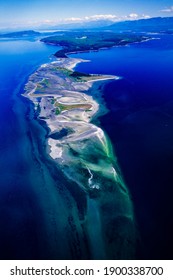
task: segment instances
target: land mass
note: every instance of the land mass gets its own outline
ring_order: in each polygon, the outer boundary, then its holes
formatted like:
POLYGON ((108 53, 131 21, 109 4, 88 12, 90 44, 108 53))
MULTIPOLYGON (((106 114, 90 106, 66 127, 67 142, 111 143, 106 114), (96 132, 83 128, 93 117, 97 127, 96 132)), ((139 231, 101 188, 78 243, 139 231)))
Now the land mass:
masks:
MULTIPOLYGON (((173 17, 152 17, 154 18, 149 18, 134 20, 119 21, 115 22, 111 20, 106 19, 102 20, 93 20, 74 23, 71 23, 57 24, 54 26, 47 26, 46 30, 47 29, 54 30, 65 30, 86 31, 90 30, 96 32, 103 30, 111 30, 115 32, 124 32, 128 31, 139 32, 167 32, 173 31, 173 17)), ((41 27, 45 30, 45 25, 41 27)))
MULTIPOLYGON (((93 136, 95 146, 98 142, 97 153, 101 148, 102 158, 111 157, 107 141, 102 130, 90 122, 96 114, 103 114, 107 111, 104 105, 100 105, 92 98, 90 91, 95 82, 94 93, 95 98, 100 98, 98 92, 100 85, 104 83, 108 80, 119 79, 119 77, 106 75, 90 75, 73 71, 71 70, 77 63, 82 62, 82 60, 67 58, 62 58, 49 64, 42 65, 30 78, 26 86, 26 91, 25 96, 29 97, 34 102, 36 115, 45 120, 50 130, 48 138, 48 142, 50 149, 50 156, 57 161, 67 170, 67 166, 71 173, 72 169, 76 169, 75 164, 75 158, 78 158, 77 163, 78 164, 80 153, 82 153, 84 158, 84 144, 81 151, 80 142, 81 142, 87 139, 91 140, 93 136)), ((108 169, 109 176, 114 178, 116 172, 111 164, 108 169)), ((88 182, 80 183, 84 180, 76 180, 79 185, 84 188, 88 187, 88 182)), ((84 169, 89 170, 89 164, 83 157, 84 165, 84 169)), ((94 184, 89 183, 89 187, 94 188, 94 184)), ((101 169, 97 163, 97 170, 101 169)), ((91 167, 94 168, 94 162, 91 167)), ((86 144, 86 151, 88 148, 86 144)), ((96 158, 97 154, 93 157, 96 158)))
POLYGON ((97 51, 100 49, 104 48, 108 48, 116 46, 122 46, 131 43, 141 42, 149 39, 151 37, 147 36, 143 36, 132 34, 118 34, 111 32, 81 32, 77 31, 79 32, 65 32, 55 36, 51 36, 41 39, 42 42, 59 46, 62 46, 63 49, 60 50, 55 53, 55 56, 58 57, 62 58, 66 58, 68 53, 78 52, 93 51, 97 51))
POLYGON ((165 33, 172 34, 173 32, 173 17, 154 17, 156 18, 143 19, 131 21, 124 21, 115 23, 107 27, 102 28, 111 30, 115 32, 120 31, 124 32, 128 31, 132 32, 150 32, 165 33))
POLYGON ((134 258, 136 237, 135 230, 135 223, 131 199, 122 177, 120 170, 109 139, 104 132, 94 121, 100 115, 106 113, 106 109, 101 99, 101 90, 104 84, 110 80, 114 80, 119 79, 119 77, 107 75, 90 75, 73 71, 77 63, 84 62, 83 60, 68 58, 59 58, 55 61, 41 66, 36 72, 31 75, 27 84, 26 84, 24 96, 28 98, 34 103, 35 109, 35 117, 45 121, 49 129, 47 140, 48 145, 47 150, 54 163, 58 165, 67 178, 67 185, 69 180, 73 181, 86 195, 87 203, 85 214, 79 221, 85 231, 86 239, 91 254, 90 258, 101 259, 129 259, 134 258), (95 232, 99 232, 96 237, 95 232))
POLYGON ((0 38, 14 38, 29 37, 40 36, 41 34, 42 33, 31 30, 28 30, 24 31, 19 31, 6 33, 0 34, 0 38))
MULTIPOLYGON (((143 36, 119 34, 103 32, 94 33, 90 32, 63 32, 55 36, 53 36, 42 39, 43 42, 63 47, 55 55, 56 59, 52 62, 41 66, 36 72, 31 75, 27 84, 26 84, 24 96, 30 99, 34 105, 34 117, 42 120, 46 123, 49 130, 47 137, 47 151, 54 164, 63 172, 68 181, 73 182, 78 189, 84 193, 87 203, 83 214, 79 213, 79 224, 83 228, 90 253, 90 258, 99 259, 134 259, 135 253, 137 235, 132 203, 131 198, 122 176, 110 139, 99 126, 98 117, 106 113, 107 109, 102 98, 102 90, 104 85, 111 80, 115 81, 121 77, 106 75, 92 75, 75 71, 74 68, 78 63, 88 63, 81 59, 70 58, 66 55, 71 52, 96 51, 102 48, 106 48, 144 41, 149 39, 149 37, 143 36)), ((81 200, 78 196, 76 200, 81 200)))

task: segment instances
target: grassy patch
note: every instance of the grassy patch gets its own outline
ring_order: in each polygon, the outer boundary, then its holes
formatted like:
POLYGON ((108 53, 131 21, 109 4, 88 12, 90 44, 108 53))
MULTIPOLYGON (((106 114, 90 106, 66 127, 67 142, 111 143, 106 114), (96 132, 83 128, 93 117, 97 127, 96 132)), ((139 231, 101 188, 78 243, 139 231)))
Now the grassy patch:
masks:
POLYGON ((63 111, 66 110, 78 109, 91 110, 92 106, 89 104, 72 104, 68 105, 66 104, 62 104, 58 102, 55 103, 56 110, 58 110, 58 114, 63 111))

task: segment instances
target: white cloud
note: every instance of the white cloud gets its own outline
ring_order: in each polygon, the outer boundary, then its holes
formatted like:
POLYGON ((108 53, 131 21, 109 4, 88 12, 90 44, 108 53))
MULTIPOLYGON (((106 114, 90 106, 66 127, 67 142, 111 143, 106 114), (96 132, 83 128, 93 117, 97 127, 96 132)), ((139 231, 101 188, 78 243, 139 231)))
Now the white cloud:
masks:
POLYGON ((82 18, 70 17, 72 18, 67 18, 63 21, 72 22, 77 22, 82 21, 82 18))
MULTIPOLYGON (((63 20, 61 20, 61 22, 65 23, 76 22, 76 23, 79 22, 97 21, 100 20, 109 20, 113 22, 127 20, 147 19, 151 17, 150 16, 145 14, 139 15, 135 13, 130 13, 129 15, 121 16, 118 17, 118 16, 111 14, 98 14, 90 16, 86 16, 82 18, 74 18, 76 17, 67 18, 63 20)), ((60 20, 58 20, 57 23, 60 22, 60 20)))
POLYGON ((134 20, 143 19, 147 19, 152 18, 148 15, 144 15, 146 14, 139 15, 135 13, 131 13, 131 14, 123 16, 122 16, 119 18, 118 19, 119 21, 128 20, 134 20))
POLYGON ((142 14, 142 18, 145 19, 147 19, 152 18, 148 15, 142 14))
POLYGON ((130 13, 132 14, 129 14, 129 18, 133 19, 137 19, 139 17, 138 14, 134 13, 130 13))
POLYGON ((173 6, 166 8, 160 11, 163 12, 168 13, 172 13, 173 11, 173 6))
POLYGON ((112 21, 117 19, 117 16, 115 15, 108 14, 104 15, 100 14, 100 15, 87 16, 83 19, 88 20, 112 20, 112 21))

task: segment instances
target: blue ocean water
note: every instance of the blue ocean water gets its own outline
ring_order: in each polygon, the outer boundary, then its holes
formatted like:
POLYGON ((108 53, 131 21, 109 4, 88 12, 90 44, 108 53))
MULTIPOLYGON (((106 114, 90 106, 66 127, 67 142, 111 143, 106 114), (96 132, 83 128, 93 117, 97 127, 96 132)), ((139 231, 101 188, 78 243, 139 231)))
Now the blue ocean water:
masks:
MULTIPOLYGON (((47 46, 37 41, 17 40, 0 40, 0 59, 1 63, 0 70, 0 259, 14 259, 37 258, 48 257, 48 251, 44 247, 45 255, 39 248, 39 242, 42 238, 40 233, 38 233, 38 227, 42 228, 42 232, 44 232, 44 216, 41 205, 40 199, 38 199, 37 189, 44 183, 39 172, 39 162, 36 169, 36 161, 34 157, 34 147, 35 143, 31 141, 31 134, 30 129, 32 122, 27 121, 27 113, 31 103, 26 99, 19 98, 19 94, 23 92, 23 87, 29 76, 41 64, 49 61, 49 57, 58 49, 52 46, 47 46)), ((40 136, 43 132, 38 125, 37 131, 40 136)))
MULTIPOLYGON (((12 100, 13 96, 18 94, 22 88, 28 77, 39 65, 45 62, 49 61, 49 56, 51 56, 57 48, 51 46, 47 46, 42 43, 38 41, 16 40, 1 39, 0 44, 0 59, 1 63, 0 72, 0 123, 2 134, 1 132, 1 137, 5 137, 3 138, 6 139, 5 134, 7 129, 10 128, 10 122, 14 121, 12 114, 12 106, 13 102, 12 100)), ((0 144, 2 145, 3 140, 0 144)))
POLYGON ((91 61, 80 64, 76 67, 77 71, 92 73, 109 74, 119 75, 122 79, 111 83, 105 86, 104 92, 103 96, 109 109, 109 113, 100 119, 102 126, 111 138, 123 175, 131 193, 134 204, 135 212, 140 235, 138 258, 157 259, 172 258, 173 240, 172 242, 173 228, 172 218, 173 210, 172 198, 173 192, 173 111, 173 35, 154 35, 155 39, 141 43, 133 44, 127 46, 117 47, 108 50, 70 55, 73 57, 78 57, 91 61))
MULTIPOLYGON (((8 153, 12 156, 11 151, 13 151, 14 157, 14 162, 16 159, 15 150, 12 149, 12 147, 16 141, 18 141, 17 135, 18 131, 17 129, 18 121, 14 111, 14 106, 17 101, 17 97, 23 90, 24 85, 29 75, 41 64, 45 62, 49 61, 49 56, 51 56, 57 48, 51 46, 47 46, 37 41, 17 40, 13 40, 1 39, 0 44, 0 59, 1 63, 0 72, 0 126, 1 130, 0 137, 0 149, 1 167, 2 165, 7 172, 10 168, 11 161, 7 159, 8 153), (8 150, 7 145, 9 148, 8 150)), ((2 167, 0 170, 2 171, 2 167)))

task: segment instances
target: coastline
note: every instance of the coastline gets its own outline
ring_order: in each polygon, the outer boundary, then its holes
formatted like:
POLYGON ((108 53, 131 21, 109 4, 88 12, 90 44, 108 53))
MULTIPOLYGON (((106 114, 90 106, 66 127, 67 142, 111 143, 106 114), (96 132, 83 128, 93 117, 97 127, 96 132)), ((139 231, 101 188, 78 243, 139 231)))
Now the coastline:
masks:
MULTIPOLYGON (((103 103, 101 106, 101 89, 104 84, 114 79, 119 79, 119 77, 107 75, 103 76, 99 75, 80 76, 74 77, 74 68, 76 64, 84 61, 79 59, 66 58, 62 58, 51 63, 42 65, 35 73, 31 75, 27 84, 26 84, 24 96, 30 99, 34 104, 36 117, 44 121, 47 125, 49 129, 49 133, 47 137, 47 151, 54 162, 58 166, 68 179, 78 186, 81 190, 85 192, 88 198, 85 221, 82 221, 85 225, 90 244, 94 244, 92 230, 90 231, 89 219, 91 219, 91 207, 97 208, 100 224, 98 228, 103 230, 101 234, 102 251, 101 256, 96 258, 117 258, 118 242, 114 237, 110 245, 107 235, 111 228, 114 236, 114 229, 117 233, 122 222, 123 226, 134 230, 125 233, 120 228, 120 234, 123 243, 129 241, 131 245, 127 251, 123 244, 122 252, 123 258, 131 258, 134 256, 136 239, 135 230, 135 221, 131 199, 121 174, 119 168, 115 155, 113 153, 111 142, 100 127, 93 123, 97 120, 98 116, 105 114, 106 109, 103 103), (115 210, 110 214, 108 210, 110 207, 115 210), (117 225, 116 229, 113 228, 117 225)), ((96 252, 97 248, 91 250, 96 252)))
POLYGON ((69 43, 70 42, 68 36, 67 37, 65 43, 66 41, 66 48, 64 48, 64 41, 61 41, 61 37, 58 41, 56 37, 50 36, 51 37, 41 39, 41 41, 47 44, 56 46, 60 46, 63 48, 62 49, 56 52, 55 55, 58 58, 68 58, 68 55, 73 54, 81 53, 94 52, 98 52, 101 50, 109 49, 122 46, 127 46, 136 42, 137 43, 141 43, 146 41, 151 38, 142 36, 140 37, 132 38, 132 40, 126 40, 118 37, 118 41, 114 40, 114 38, 106 37, 108 42, 109 42, 108 46, 102 42, 100 42, 99 37, 98 39, 96 35, 96 45, 93 45, 92 40, 90 45, 88 48, 88 41, 85 46, 85 48, 83 44, 81 45, 77 37, 72 43, 73 43, 73 47, 70 46, 69 43))
MULTIPOLYGON (((64 145, 70 145, 73 143, 85 141, 93 138, 101 150, 103 150, 109 159, 109 149, 107 146, 107 138, 101 128, 94 124, 93 125, 93 120, 97 120, 98 116, 104 115, 107 111, 107 110, 102 101, 101 94, 101 88, 110 80, 115 80, 120 78, 116 76, 106 75, 91 75, 89 81, 79 82, 70 79, 67 81, 67 75, 62 76, 62 71, 65 69, 72 71, 78 63, 85 62, 83 59, 63 58, 56 61, 54 61, 49 64, 44 64, 32 75, 30 77, 29 82, 25 85, 26 92, 23 96, 27 97, 35 104, 35 108, 38 112, 38 106, 40 111, 38 115, 39 118, 45 121, 49 129, 48 142, 48 149, 50 157, 54 160, 62 167, 66 165, 70 166, 71 164, 67 156, 68 152, 64 150, 64 145), (57 93, 50 93, 51 84, 49 87, 49 93, 38 93, 37 89, 48 75, 52 69, 60 68, 59 75, 61 79, 57 78, 57 72, 56 75, 56 81, 52 81, 61 85, 57 93), (61 111, 57 113, 54 104, 58 104, 60 107, 64 107, 61 111), (67 135, 60 136, 61 131, 67 130, 67 135), (67 82, 65 87, 61 84, 67 82), (55 135, 60 135, 56 137, 51 137, 55 135)), ((109 170, 115 170, 111 164, 108 168, 109 177, 111 177, 115 180, 115 172, 109 170)), ((91 181, 88 177, 88 187, 100 189, 98 185, 91 185, 91 181)), ((86 186, 86 182, 82 185, 79 180, 75 182, 81 187, 86 186)), ((64 172, 71 180, 70 172, 65 169, 64 172)), ((89 176, 91 175, 91 171, 85 162, 86 168, 84 169, 88 170, 89 176)))
MULTIPOLYGON (((40 80, 38 81, 39 72, 41 72, 41 76, 42 82, 47 75, 47 71, 50 71, 49 66, 58 67, 65 69, 73 70, 77 64, 83 62, 88 62, 81 59, 64 58, 47 64, 43 64, 35 73, 31 75, 29 81, 25 87, 25 92, 22 96, 28 97, 35 105, 35 109, 37 109, 40 103, 41 111, 38 115, 39 118, 45 121, 50 131, 49 135, 57 132, 57 126, 61 124, 61 119, 63 117, 63 123, 67 122, 68 124, 72 126, 76 123, 76 125, 80 125, 81 122, 84 122, 81 124, 87 128, 83 129, 88 132, 88 137, 90 134, 89 130, 94 130, 93 133, 104 134, 103 132, 99 132, 99 128, 90 122, 107 112, 107 111, 101 99, 101 88, 110 80, 116 80, 120 77, 109 75, 91 75, 89 81, 81 82, 74 82, 69 80, 68 82, 73 84, 73 91, 62 87, 59 90, 58 94, 54 93, 37 93, 37 88, 39 84, 40 80), (67 109, 62 110, 61 116, 56 116, 56 114, 50 114, 49 118, 48 115, 52 109, 49 105, 47 109, 38 99, 41 98, 57 98, 56 102, 65 107, 70 106, 74 106, 74 109, 67 110, 67 109), (73 116, 69 117, 68 111, 72 114, 76 114, 79 109, 79 116, 73 116), (45 77, 43 76, 42 69, 45 69, 48 68, 45 72, 45 77), (85 109, 89 109, 88 110, 87 114, 85 109), (80 105, 85 108, 80 108, 80 105), (69 119, 66 122, 65 119, 69 119)), ((54 159, 60 158, 56 154, 57 149, 56 146, 56 140, 54 144, 49 138, 48 143, 50 152, 50 156, 54 159)), ((66 77, 67 76, 63 77, 65 82, 66 77)))

